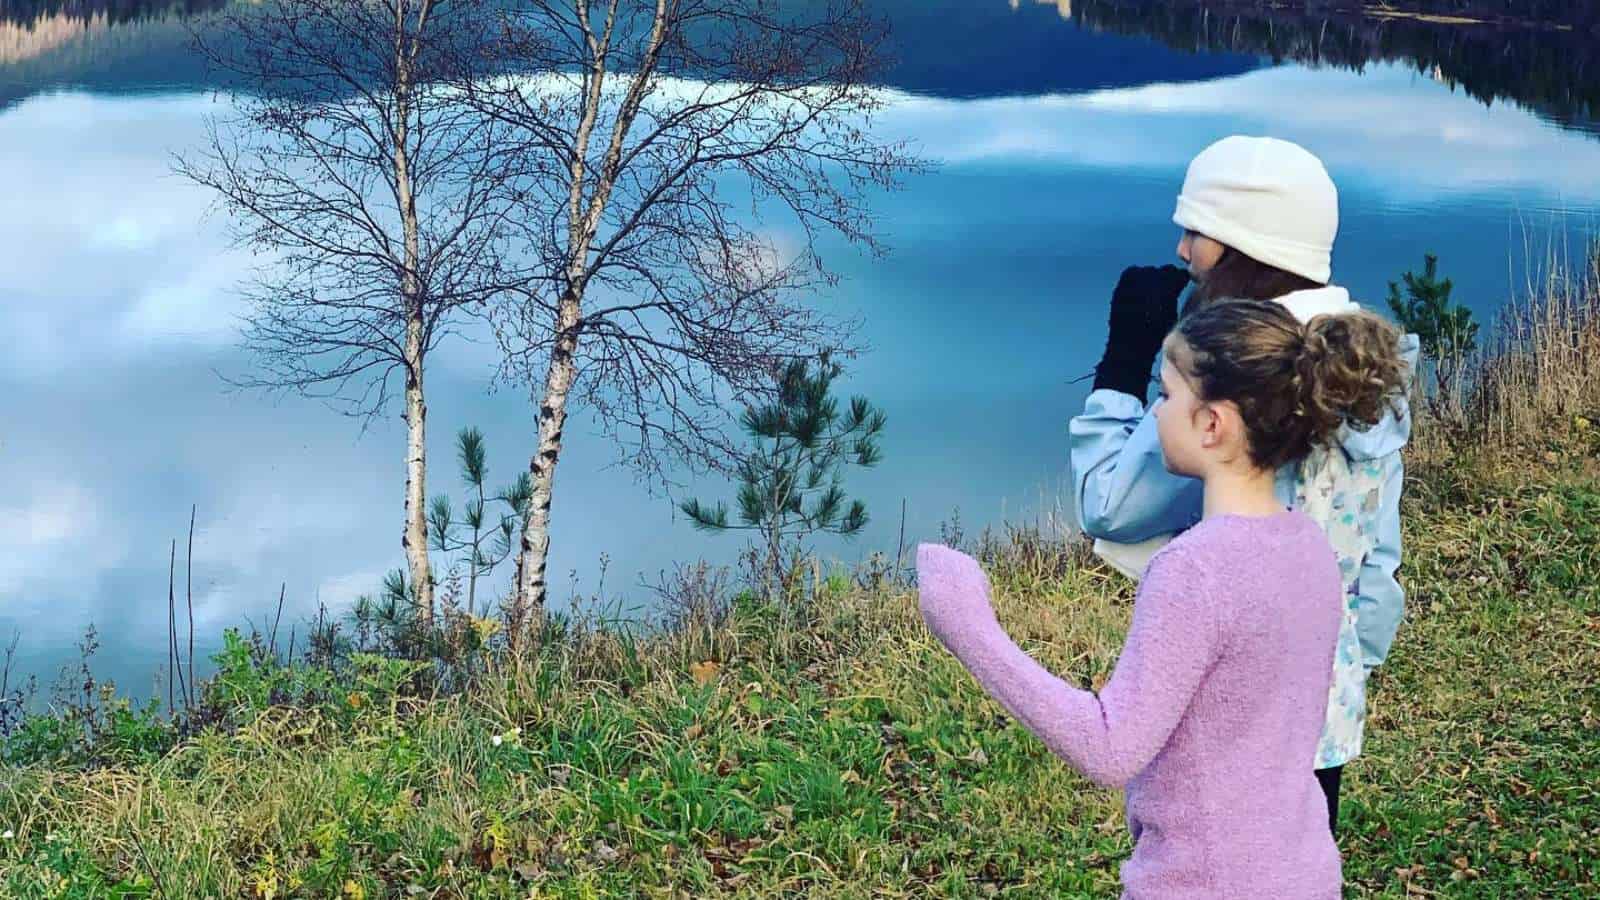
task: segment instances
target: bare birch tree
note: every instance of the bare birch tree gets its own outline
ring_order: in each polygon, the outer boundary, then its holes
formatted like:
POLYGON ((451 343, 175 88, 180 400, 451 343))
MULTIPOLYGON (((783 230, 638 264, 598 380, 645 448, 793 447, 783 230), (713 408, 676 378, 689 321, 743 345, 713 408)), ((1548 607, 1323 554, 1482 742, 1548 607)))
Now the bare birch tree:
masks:
POLYGON ((854 323, 816 311, 805 303, 808 292, 835 279, 818 251, 824 233, 878 252, 868 199, 923 164, 900 143, 877 140, 868 126, 883 97, 871 87, 885 31, 859 0, 779 3, 772 0, 521 0, 504 22, 502 56, 524 75, 474 95, 487 114, 515 130, 520 162, 514 173, 529 264, 523 287, 496 319, 509 371, 531 386, 538 442, 528 466, 534 496, 521 538, 512 608, 513 630, 544 605, 554 479, 569 414, 584 405, 621 450, 621 461, 657 480, 674 460, 696 469, 725 468, 737 457, 729 401, 765 395, 788 362, 848 351, 854 323))
POLYGON ((453 85, 475 79, 493 14, 484 0, 272 0, 234 8, 214 29, 196 34, 200 49, 238 85, 227 111, 211 118, 208 148, 177 163, 178 172, 217 192, 238 240, 267 258, 245 291, 250 304, 243 341, 260 361, 260 371, 238 383, 337 399, 353 414, 371 417, 387 408, 395 380, 401 383, 406 431, 403 545, 419 623, 431 622, 434 584, 427 539, 425 362, 464 306, 485 302, 496 291, 508 207, 493 177, 496 149, 505 126, 480 114, 453 85))

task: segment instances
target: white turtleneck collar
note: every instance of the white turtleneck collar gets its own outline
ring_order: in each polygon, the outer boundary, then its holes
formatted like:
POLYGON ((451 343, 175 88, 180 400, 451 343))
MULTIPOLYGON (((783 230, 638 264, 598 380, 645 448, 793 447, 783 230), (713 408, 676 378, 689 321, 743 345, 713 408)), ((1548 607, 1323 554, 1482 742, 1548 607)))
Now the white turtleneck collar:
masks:
POLYGON ((1277 299, 1283 305, 1302 323, 1306 323, 1318 315, 1333 315, 1354 313, 1360 310, 1360 306, 1351 300, 1348 289, 1332 285, 1324 287, 1293 292, 1277 299))

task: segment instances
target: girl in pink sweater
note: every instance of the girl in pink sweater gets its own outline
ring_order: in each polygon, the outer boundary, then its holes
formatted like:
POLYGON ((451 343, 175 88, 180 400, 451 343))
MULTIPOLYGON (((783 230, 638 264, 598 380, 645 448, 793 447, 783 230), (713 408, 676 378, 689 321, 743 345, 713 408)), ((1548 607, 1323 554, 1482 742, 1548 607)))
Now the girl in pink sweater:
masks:
POLYGON ((1136 847, 1122 870, 1125 899, 1256 898, 1333 900, 1340 896, 1341 863, 1329 829, 1323 794, 1310 768, 1323 723, 1343 604, 1341 575, 1327 537, 1313 521, 1282 506, 1275 497, 1275 472, 1349 424, 1371 426, 1391 408, 1404 376, 1395 329, 1368 313, 1320 316, 1303 325, 1279 304, 1254 301, 1216 302, 1186 316, 1164 343, 1158 426, 1166 467, 1204 482, 1204 519, 1155 554, 1141 582, 1126 643, 1110 680, 1099 694, 1071 687, 1038 665, 1005 635, 989 603, 987 581, 976 562, 952 549, 926 543, 917 550, 922 613, 930 628, 988 691, 1055 753, 1099 785, 1126 788, 1127 818, 1136 847))

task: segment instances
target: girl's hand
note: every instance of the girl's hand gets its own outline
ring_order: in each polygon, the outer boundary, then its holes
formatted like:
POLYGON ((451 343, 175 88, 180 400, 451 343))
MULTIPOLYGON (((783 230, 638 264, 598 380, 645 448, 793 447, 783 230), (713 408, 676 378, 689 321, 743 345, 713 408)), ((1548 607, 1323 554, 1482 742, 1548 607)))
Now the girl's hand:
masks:
POLYGON ((939 639, 953 650, 967 638, 975 637, 999 625, 989 599, 989 583, 979 564, 969 556, 944 546, 935 544, 920 544, 917 553, 917 567, 921 613, 929 628, 939 639))

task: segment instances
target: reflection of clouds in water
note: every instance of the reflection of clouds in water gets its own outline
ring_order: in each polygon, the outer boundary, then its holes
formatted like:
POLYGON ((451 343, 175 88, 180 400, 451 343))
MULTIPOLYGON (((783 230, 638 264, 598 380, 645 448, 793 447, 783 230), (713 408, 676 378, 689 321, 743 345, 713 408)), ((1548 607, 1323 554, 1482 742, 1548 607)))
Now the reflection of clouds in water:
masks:
POLYGON ((885 128, 918 141, 927 152, 955 164, 1015 160, 1094 166, 1168 168, 1178 173, 1199 148, 1228 132, 1266 133, 1302 142, 1323 157, 1338 178, 1359 178, 1379 190, 1409 196, 1427 192, 1503 188, 1595 194, 1600 191, 1600 142, 1580 132, 1564 131, 1506 103, 1491 107, 1396 65, 1377 65, 1364 74, 1281 66, 1222 80, 1110 90, 1085 94, 971 101, 902 97, 882 116, 885 128))
MULTIPOLYGON (((871 354, 851 365, 849 386, 889 408, 885 466, 849 475, 848 491, 867 500, 875 521, 858 543, 824 545, 849 559, 896 543, 901 498, 909 499, 907 542, 927 536, 958 506, 972 531, 997 518, 1003 496, 1030 507, 1040 484, 1056 485, 1065 459, 1065 420, 1086 386, 1067 386, 1099 349, 1105 294, 1122 264, 1171 258, 1170 204, 1188 158, 1212 138, 1234 131, 1271 132, 1306 142, 1324 156, 1344 184, 1352 225, 1342 242, 1341 277, 1371 295, 1425 249, 1445 249, 1463 299, 1490 302, 1483 285, 1504 275, 1506 207, 1530 193, 1564 191, 1592 206, 1600 193, 1600 144, 1507 107, 1489 108, 1390 66, 1366 76, 1280 68, 1226 81, 1013 100, 954 101, 896 97, 880 124, 952 164, 879 204, 893 253, 885 260, 859 259, 825 244, 848 280, 817 298, 824 310, 867 314, 871 354), (1401 234, 1386 217, 1394 195, 1427 212, 1401 234), (949 409, 962 409, 966 428, 949 426, 949 409), (970 365, 974 334, 986 345, 970 365)), ((200 143, 209 97, 107 98, 56 94, 0 112, 0 193, 19 214, 0 218, 0 266, 8 287, 0 327, 12 340, 0 363, 10 427, 0 438, 0 483, 25 486, 1 502, 0 554, 0 640, 20 623, 33 643, 64 649, 86 622, 98 622, 109 656, 130 646, 160 662, 169 540, 184 537, 191 502, 200 506, 195 551, 197 638, 248 615, 260 622, 287 580, 286 623, 312 615, 318 597, 341 610, 400 562, 401 427, 392 414, 368 433, 316 402, 227 393, 212 371, 239 372, 250 364, 236 349, 237 283, 253 260, 227 245, 221 218, 203 219, 211 197, 170 172, 170 152, 200 143)), ((558 583, 574 568, 591 590, 600 553, 614 555, 609 589, 637 601, 636 575, 700 556, 730 560, 743 539, 701 536, 674 519, 671 504, 608 466, 615 452, 575 420, 556 502, 552 571, 558 583)), ((483 324, 467 323, 467 340, 445 342, 430 368, 431 493, 460 493, 451 444, 456 428, 475 423, 488 435, 492 483, 508 483, 526 464, 533 423, 522 387, 484 395, 497 352, 483 324)), ((710 478, 684 492, 710 500, 729 498, 729 486, 710 478)), ((798 251, 795 234, 772 231, 780 257, 798 251)))
MULTIPOLYGON (((180 579, 190 503, 200 507, 195 542, 195 600, 199 621, 219 625, 232 620, 231 611, 260 604, 259 592, 287 577, 301 593, 340 556, 384 559, 399 537, 368 525, 385 506, 383 441, 359 448, 340 421, 309 403, 274 405, 223 395, 202 360, 170 366, 128 364, 91 375, 77 372, 33 383, 27 393, 0 382, 22 405, 27 428, 9 433, 0 463, 0 482, 24 485, 19 508, 0 510, 5 520, 24 523, 0 536, 0 616, 26 617, 30 633, 72 633, 90 619, 103 623, 130 615, 135 630, 159 629, 150 612, 164 590, 170 540, 178 538, 180 579), (135 594, 110 591, 105 579, 110 571, 137 575, 135 594)), ((400 472, 399 457, 387 469, 400 472)))
POLYGON ((0 520, 6 527, 0 530, 0 594, 19 594, 26 578, 37 570, 60 571, 69 566, 82 566, 91 561, 100 564, 114 562, 114 555, 106 552, 109 548, 99 543, 100 531, 99 507, 93 495, 77 483, 37 474, 33 478, 10 481, 16 494, 4 505, 0 505, 0 520))
MULTIPOLYGON (((1600 143, 1504 105, 1491 108, 1398 66, 1376 66, 1366 75, 1283 67, 1223 80, 1028 98, 963 101, 901 96, 880 116, 885 131, 910 138, 928 154, 951 163, 1013 162, 1164 170, 1176 182, 1192 153, 1216 137, 1232 131, 1268 132, 1301 141, 1323 156, 1342 183, 1361 181, 1376 191, 1411 199, 1431 192, 1499 188, 1591 195, 1600 191, 1600 143)), ((12 294, 23 299, 5 313, 8 332, 20 338, 0 368, 55 372, 88 355, 142 353, 163 341, 215 347, 232 341, 241 309, 234 289, 251 259, 228 246, 220 217, 205 218, 211 195, 171 173, 171 153, 203 142, 203 116, 218 106, 208 97, 106 98, 63 93, 34 99, 0 114, 0 193, 29 214, 0 219, 0 264, 12 294)))
POLYGON ((232 340, 237 303, 232 290, 250 257, 229 248, 220 219, 204 217, 212 197, 171 172, 172 151, 199 146, 204 139, 203 116, 217 107, 206 97, 111 99, 65 94, 35 98, 0 114, 0 190, 10 209, 26 213, 0 217, 0 263, 12 301, 3 315, 8 333, 18 338, 0 361, 0 371, 57 372, 88 359, 123 358, 147 353, 159 342, 186 341, 215 346, 232 340))

